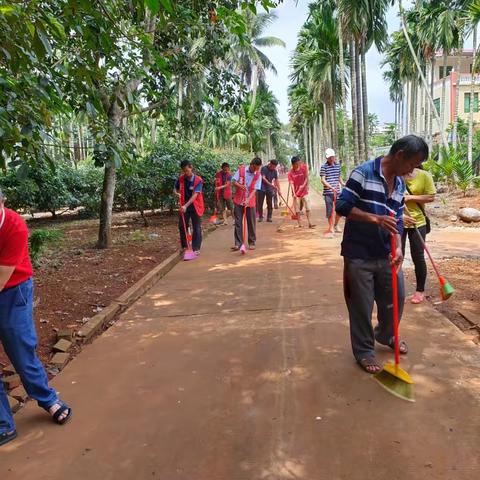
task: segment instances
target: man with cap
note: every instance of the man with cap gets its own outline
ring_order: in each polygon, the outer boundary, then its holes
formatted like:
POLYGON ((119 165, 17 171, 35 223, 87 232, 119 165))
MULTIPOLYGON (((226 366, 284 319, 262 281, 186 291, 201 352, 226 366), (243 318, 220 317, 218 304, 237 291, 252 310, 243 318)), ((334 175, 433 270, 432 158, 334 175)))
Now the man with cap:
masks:
POLYGON ((334 201, 339 192, 340 185, 344 187, 344 183, 341 177, 341 166, 336 162, 335 151, 331 148, 327 148, 325 153, 326 161, 322 166, 320 171, 321 181, 324 187, 323 189, 323 193, 326 209, 326 216, 329 223, 329 227, 326 234, 331 235, 335 232, 340 233, 341 231, 338 225, 341 217, 337 213, 335 216, 335 222, 331 221, 334 208, 334 201))
MULTIPOLYGON (((36 353, 37 339, 33 318, 33 294, 32 269, 28 249, 28 230, 25 222, 21 216, 4 206, 4 196, 0 190, 0 341, 8 357, 19 376, 28 395, 38 402, 39 406, 48 412, 56 423, 64 424, 71 418, 72 412, 71 408, 59 399, 56 391, 48 385, 48 378, 44 368, 36 353)), ((0 446, 5 444, 16 438, 17 434, 7 395, 2 382, 0 382, 0 446)))

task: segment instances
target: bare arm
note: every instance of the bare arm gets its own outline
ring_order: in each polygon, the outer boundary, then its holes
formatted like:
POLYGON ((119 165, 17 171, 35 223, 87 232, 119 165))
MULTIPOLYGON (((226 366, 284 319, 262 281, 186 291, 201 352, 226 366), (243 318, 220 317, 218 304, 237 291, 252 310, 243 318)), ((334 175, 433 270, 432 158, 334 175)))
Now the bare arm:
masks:
POLYGON ((430 203, 435 201, 435 195, 407 195, 409 194, 405 195, 405 201, 411 201, 424 204, 426 203, 430 203))
POLYGON ((13 266, 4 266, 0 265, 0 291, 4 290, 5 285, 8 281, 16 268, 13 266))
POLYGON ((194 192, 191 197, 190 200, 185 203, 182 208, 185 212, 189 206, 195 201, 199 194, 198 192, 194 192))
POLYGON ((321 183, 326 187, 332 190, 334 190, 332 186, 326 181, 326 176, 321 176, 321 183))

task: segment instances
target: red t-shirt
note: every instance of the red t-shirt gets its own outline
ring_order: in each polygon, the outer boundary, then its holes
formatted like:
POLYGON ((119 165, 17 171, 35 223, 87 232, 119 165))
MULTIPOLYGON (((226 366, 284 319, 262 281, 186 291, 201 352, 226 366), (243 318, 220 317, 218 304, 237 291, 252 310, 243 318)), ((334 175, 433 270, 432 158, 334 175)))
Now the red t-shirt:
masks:
POLYGON ((293 183, 294 192, 295 196, 300 197, 305 197, 308 193, 308 184, 302 189, 300 188, 305 182, 308 176, 307 167, 305 164, 302 164, 299 169, 295 170, 291 169, 288 174, 288 178, 289 182, 293 183))
MULTIPOLYGON (((15 268, 10 278, 3 288, 11 288, 31 278, 33 273, 28 251, 28 229, 26 224, 22 217, 15 212, 7 208, 3 208, 5 216, 3 224, 0 228, 0 266, 14 266, 15 268)), ((3 215, 0 210, 0 223, 3 215)))

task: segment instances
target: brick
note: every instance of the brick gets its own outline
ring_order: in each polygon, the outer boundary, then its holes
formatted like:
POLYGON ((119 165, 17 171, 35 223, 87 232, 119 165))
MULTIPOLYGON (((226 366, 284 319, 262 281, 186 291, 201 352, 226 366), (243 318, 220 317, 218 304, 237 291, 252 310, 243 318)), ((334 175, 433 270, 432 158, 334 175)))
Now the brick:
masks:
POLYGON ((72 342, 63 338, 63 339, 58 340, 56 344, 53 347, 53 351, 56 352, 66 352, 71 348, 72 344, 72 342))
POLYGON ((18 386, 20 387, 15 388, 10 392, 9 393, 10 396, 19 401, 23 403, 25 403, 28 398, 28 395, 23 386, 18 386))
POLYGON ((4 367, 2 371, 4 376, 12 375, 16 374, 15 368, 11 364, 5 367, 4 367))
POLYGON ((73 331, 69 329, 62 329, 64 330, 59 330, 57 333, 57 340, 61 340, 64 339, 70 341, 72 341, 73 335, 73 331))
POLYGON ((12 412, 15 413, 20 409, 22 405, 21 404, 19 401, 9 396, 7 397, 8 399, 9 405, 12 412))
POLYGON ((13 389, 21 385, 21 380, 19 375, 17 374, 13 374, 15 375, 11 375, 3 377, 2 380, 6 389, 9 390, 13 389))
POLYGON ((50 361, 49 364, 56 367, 60 369, 62 369, 68 361, 69 359, 69 354, 67 353, 61 353, 59 352, 54 355, 50 361))

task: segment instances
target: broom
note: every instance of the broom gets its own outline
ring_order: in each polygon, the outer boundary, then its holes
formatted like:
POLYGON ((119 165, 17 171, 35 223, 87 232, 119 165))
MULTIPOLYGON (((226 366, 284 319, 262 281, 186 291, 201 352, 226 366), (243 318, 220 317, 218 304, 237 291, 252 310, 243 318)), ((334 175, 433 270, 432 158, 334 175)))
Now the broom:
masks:
POLYGON ((190 236, 187 228, 184 214, 183 210, 180 210, 180 214, 182 218, 185 237, 186 237, 187 244, 187 248, 184 253, 183 259, 186 261, 194 260, 198 257, 197 256, 193 250, 192 248, 191 241, 191 236, 190 236))
POLYGON ((285 211, 284 209, 281 213, 281 216, 288 216, 288 203, 290 192, 291 185, 289 182, 288 186, 287 195, 287 199, 286 203, 282 196, 281 197, 282 201, 286 204, 285 207, 285 211))
MULTIPOLYGON (((432 256, 426 244, 426 243, 416 225, 414 228, 424 249, 428 256, 439 282, 440 290, 440 295, 443 301, 448 299, 452 296, 455 291, 451 284, 441 275, 435 262, 434 261, 432 256)), ((407 208, 405 208, 409 216, 411 216, 407 208)))
MULTIPOLYGON (((287 199, 287 202, 285 202, 285 200, 281 194, 281 193, 277 191, 277 192, 282 200, 283 201, 286 203, 286 207, 290 212, 292 221, 293 220, 298 220, 298 214, 295 213, 289 205, 287 199)), ((287 210, 287 214, 288 216, 288 212, 287 210)))
MULTIPOLYGON (((409 374, 400 367, 399 325, 397 270, 396 266, 392 263, 391 267, 393 312, 394 344, 395 360, 394 364, 390 363, 386 363, 381 371, 374 375, 374 379, 384 388, 392 394, 406 401, 415 402, 414 396, 413 381, 409 374)), ((396 248, 396 236, 391 234, 391 253, 392 259, 395 258, 396 248)))

